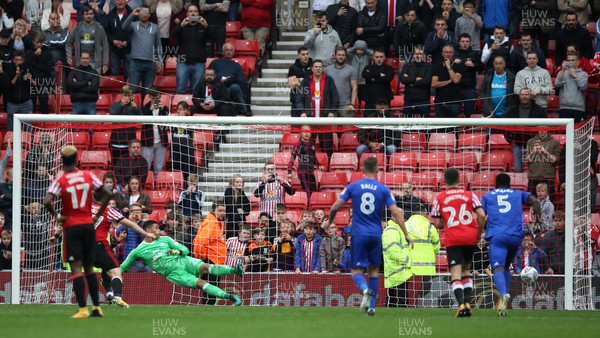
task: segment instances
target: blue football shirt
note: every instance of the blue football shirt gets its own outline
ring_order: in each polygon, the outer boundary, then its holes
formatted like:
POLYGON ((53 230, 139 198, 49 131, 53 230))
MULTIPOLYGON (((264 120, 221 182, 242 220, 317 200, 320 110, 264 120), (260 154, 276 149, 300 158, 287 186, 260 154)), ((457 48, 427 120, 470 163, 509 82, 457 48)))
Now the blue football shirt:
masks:
POLYGON ((352 200, 353 215, 352 218, 352 236, 382 236, 381 215, 381 211, 384 206, 390 207, 397 204, 389 188, 375 179, 365 178, 350 184, 341 194, 339 197, 345 201, 352 200))
POLYGON ((523 212, 522 205, 527 203, 530 193, 525 191, 509 189, 495 189, 485 194, 481 202, 482 207, 488 216, 487 221, 486 234, 484 238, 489 239, 498 234, 513 235, 522 237, 524 235, 523 228, 523 212))

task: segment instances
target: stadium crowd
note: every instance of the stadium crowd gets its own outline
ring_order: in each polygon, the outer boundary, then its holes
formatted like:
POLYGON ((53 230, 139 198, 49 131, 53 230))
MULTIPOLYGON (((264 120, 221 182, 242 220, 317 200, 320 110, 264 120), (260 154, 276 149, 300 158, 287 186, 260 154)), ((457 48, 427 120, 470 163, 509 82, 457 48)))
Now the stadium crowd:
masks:
MULTIPOLYGON (((596 25, 587 23, 599 17, 600 8, 564 1, 399 1, 390 9, 387 1, 313 1, 314 20, 288 73, 292 117, 430 117, 484 116, 525 118, 566 117, 581 121, 597 112, 600 54, 594 52, 596 25), (545 20, 533 24, 529 17, 541 17, 545 20)), ((198 2, 177 0, 112 0, 105 13, 105 1, 73 0, 74 22, 60 0, 43 1, 1 0, 0 5, 0 82, 7 132, 12 130, 12 115, 18 113, 56 113, 59 105, 77 114, 144 115, 154 116, 204 114, 252 116, 249 83, 270 46, 274 0, 202 0, 198 2), (228 22, 235 22, 245 41, 257 40, 258 52, 249 58, 235 52, 238 44, 227 37, 228 22), (62 61, 67 95, 56 95, 57 74, 53 65, 62 61), (171 101, 174 94, 193 94, 193 98, 171 101)), ((332 169, 343 140, 354 137, 349 147, 354 166, 367 155, 390 159, 405 148, 404 134, 362 130, 358 133, 312 131, 303 127, 281 151, 290 153, 283 165, 267 162, 262 176, 250 197, 244 193, 244 177, 234 174, 222 197, 207 214, 201 211, 206 196, 199 188, 208 143, 215 152, 224 135, 181 127, 128 126, 110 131, 81 131, 81 146, 110 148, 110 168, 106 158, 97 172, 116 197, 110 204, 139 225, 150 218, 160 220, 161 231, 188 247, 194 256, 215 264, 245 264, 250 272, 285 271, 316 273, 347 272, 352 223, 351 209, 339 213, 331 227, 322 228, 331 200, 321 207, 308 202, 323 190, 325 172, 332 169), (289 203, 294 196, 305 196, 299 205, 289 203), (174 193, 163 191, 173 183, 179 182, 174 193)), ((540 229, 527 222, 528 234, 513 266, 516 273, 529 264, 543 273, 564 274, 564 216, 559 199, 564 188, 564 148, 550 133, 498 132, 508 142, 499 171, 526 172, 526 189, 536 194, 545 213, 540 229)), ((33 134, 24 164, 24 210, 21 222, 25 246, 25 268, 60 268, 58 246, 46 244, 46 227, 51 221, 39 203, 57 172, 53 134, 33 134)), ((5 138, 0 189, 1 268, 10 262, 8 251, 12 226, 12 147, 10 138, 5 138)), ((439 184, 436 179, 434 189, 417 190, 405 182, 396 197, 398 206, 405 210, 406 219, 425 215, 439 184)), ((140 234, 115 223, 109 241, 121 261, 143 240, 140 234)), ((591 141, 592 213, 596 207, 598 143, 591 141)), ((448 270, 440 255, 433 255, 438 272, 448 270)), ((152 271, 139 260, 131 271, 152 271)), ((483 262, 474 270, 486 274, 487 265, 483 262)), ((429 150, 438 133, 429 133, 429 150)), ((591 238, 598 244, 598 231, 595 227, 591 238)), ((480 257, 485 262, 485 247, 482 243, 480 257)))

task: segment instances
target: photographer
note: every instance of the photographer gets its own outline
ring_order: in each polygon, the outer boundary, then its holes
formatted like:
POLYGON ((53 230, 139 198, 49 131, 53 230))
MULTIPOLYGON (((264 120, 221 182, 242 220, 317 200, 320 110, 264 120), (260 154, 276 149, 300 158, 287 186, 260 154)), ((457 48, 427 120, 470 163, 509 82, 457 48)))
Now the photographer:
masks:
POLYGON ((187 9, 187 17, 179 24, 174 27, 172 34, 177 41, 177 53, 176 80, 177 83, 176 94, 184 94, 193 92, 204 76, 206 57, 206 42, 208 37, 207 24, 206 20, 199 15, 199 9, 197 5, 191 4, 187 9), (188 82, 191 86, 188 92, 188 82))
MULTIPOLYGON (((136 139, 136 131, 135 127, 129 127, 127 128, 119 128, 112 131, 110 139, 111 153, 113 161, 122 157, 126 157, 128 154, 128 147, 129 141, 136 139)), ((128 85, 122 86, 121 98, 120 100, 112 104, 109 111, 110 115, 141 115, 140 109, 133 98, 133 89, 128 85)), ((119 184, 123 184, 125 182, 119 182, 119 184)))
POLYGON ((557 89, 561 89, 559 92, 560 105, 559 114, 559 118, 572 118, 576 122, 582 121, 586 119, 586 90, 588 86, 588 74, 578 67, 580 57, 577 52, 568 52, 566 58, 558 72, 556 79, 555 85, 557 89))
POLYGON ((325 67, 333 63, 332 57, 335 51, 335 48, 342 45, 339 35, 328 22, 327 14, 323 13, 317 13, 317 21, 316 25, 305 33, 304 42, 304 47, 308 48, 310 54, 314 60, 321 59, 325 67))
POLYGON ((270 160, 264 165, 263 175, 256 188, 253 193, 256 198, 259 198, 259 212, 266 212, 273 218, 276 214, 276 208, 277 204, 284 204, 285 202, 284 198, 286 193, 289 195, 295 195, 295 190, 288 181, 276 175, 276 167, 270 160))
POLYGON ((518 249, 513 265, 514 273, 520 273, 525 267, 530 266, 536 269, 538 273, 545 273, 552 274, 553 271, 549 264, 549 258, 544 250, 537 247, 534 241, 534 237, 532 233, 526 232, 522 240, 522 246, 518 249), (543 267, 547 267, 547 269, 543 271, 543 267))
MULTIPOLYGON (((142 155, 146 160, 150 169, 150 165, 154 163, 153 167, 154 175, 157 176, 164 168, 168 143, 168 134, 167 136, 168 127, 154 124, 143 124, 141 138, 142 146, 142 155)), ((161 93, 153 86, 149 92, 150 100, 141 108, 142 115, 155 116, 165 116, 169 115, 169 108, 163 105, 161 101, 161 93)))

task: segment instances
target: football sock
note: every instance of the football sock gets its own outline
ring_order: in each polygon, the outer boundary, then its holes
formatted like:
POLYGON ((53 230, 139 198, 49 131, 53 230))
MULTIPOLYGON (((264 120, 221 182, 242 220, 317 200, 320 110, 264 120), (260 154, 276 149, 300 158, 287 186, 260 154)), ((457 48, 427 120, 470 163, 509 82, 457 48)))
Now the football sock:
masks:
POLYGON ((379 284, 378 277, 370 277, 368 282, 368 286, 373 292, 373 296, 370 303, 370 308, 375 308, 376 301, 378 293, 379 284))
POLYGON ((505 283, 505 287, 506 293, 509 293, 510 287, 511 277, 511 273, 509 268, 507 267, 505 267, 504 273, 505 283))
POLYGON ((202 288, 202 289, 205 293, 212 296, 221 298, 230 299, 230 295, 218 287, 210 284, 206 282, 202 288))
POLYGON ((101 278, 102 285, 105 289, 107 293, 108 293, 114 290, 112 288, 112 283, 111 279, 107 273, 107 272, 103 270, 101 274, 101 278))
POLYGON ((367 283, 363 275, 359 273, 358 274, 354 274, 352 277, 354 282, 362 293, 364 293, 368 288, 367 283))
POLYGON ((112 288, 114 291, 114 295, 120 297, 121 297, 122 293, 122 281, 121 277, 116 276, 112 278, 111 282, 112 288))
POLYGON ((473 286, 473 282, 471 277, 465 276, 467 277, 463 277, 461 283, 462 281, 464 296, 464 303, 470 303, 471 299, 471 295, 473 286))
POLYGON ((92 302, 94 306, 98 306, 100 305, 99 301, 98 286, 98 281, 95 273, 91 273, 86 275, 88 286, 89 293, 92 300, 92 302))
POLYGON ((459 305, 464 303, 464 299, 463 288, 462 282, 459 280, 454 280, 452 283, 452 289, 456 299, 459 305))
POLYGON ((79 307, 81 308, 86 307, 85 287, 84 274, 80 273, 81 274, 77 274, 73 275, 73 287, 79 307))
POLYGON ((506 280, 505 278, 504 269, 494 269, 494 273, 493 278, 495 284, 500 294, 500 296, 503 296, 506 292, 506 280))
POLYGON ((235 269, 232 267, 225 265, 210 265, 209 270, 209 274, 211 274, 217 276, 221 276, 233 274, 235 269))

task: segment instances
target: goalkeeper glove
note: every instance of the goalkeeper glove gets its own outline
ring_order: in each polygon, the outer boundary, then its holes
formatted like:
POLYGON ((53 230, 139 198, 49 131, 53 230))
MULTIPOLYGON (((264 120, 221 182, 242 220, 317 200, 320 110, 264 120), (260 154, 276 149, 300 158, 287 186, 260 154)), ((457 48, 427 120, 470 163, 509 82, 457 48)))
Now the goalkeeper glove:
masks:
POLYGON ((174 255, 178 256, 181 255, 181 251, 177 249, 172 249, 170 250, 169 250, 168 254, 170 255, 174 255))

